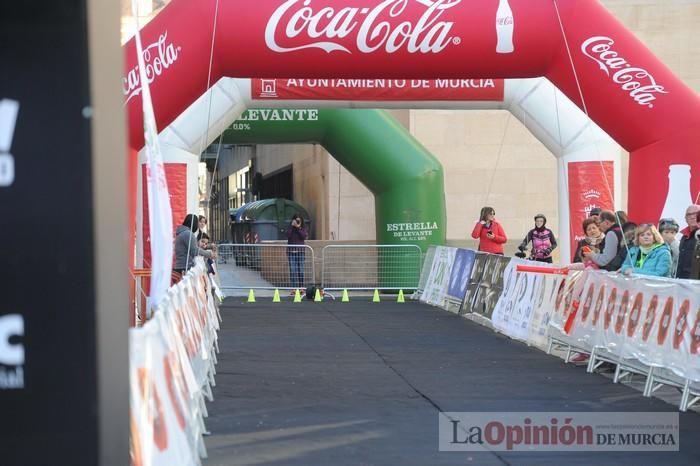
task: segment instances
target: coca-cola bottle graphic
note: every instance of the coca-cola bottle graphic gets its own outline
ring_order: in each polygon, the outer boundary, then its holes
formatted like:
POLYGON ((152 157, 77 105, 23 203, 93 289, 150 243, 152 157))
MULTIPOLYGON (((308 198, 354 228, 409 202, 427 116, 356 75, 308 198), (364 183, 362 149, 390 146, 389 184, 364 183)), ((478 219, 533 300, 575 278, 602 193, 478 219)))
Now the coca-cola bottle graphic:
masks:
POLYGON ((678 222, 681 228, 687 226, 685 219, 685 212, 688 206, 693 204, 690 185, 691 176, 690 165, 669 165, 669 188, 664 207, 660 218, 673 218, 678 222))
POLYGON ((496 24, 497 42, 496 53, 511 53, 514 51, 513 38, 514 25, 513 14, 509 4, 507 0, 499 0, 499 4, 496 15, 496 24))

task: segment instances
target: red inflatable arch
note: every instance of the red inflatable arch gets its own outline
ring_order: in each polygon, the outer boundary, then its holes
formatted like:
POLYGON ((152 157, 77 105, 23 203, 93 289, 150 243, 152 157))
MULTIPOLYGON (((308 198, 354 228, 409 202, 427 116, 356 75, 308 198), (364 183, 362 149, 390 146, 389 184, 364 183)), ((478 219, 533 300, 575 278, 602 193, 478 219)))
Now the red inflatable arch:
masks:
MULTIPOLYGON (((700 98, 686 86, 596 0, 255 0, 174 0, 141 31, 158 126, 164 128, 221 77, 380 78, 504 78, 547 77, 631 154, 629 177, 629 214, 636 221, 657 221, 667 196, 669 164, 688 164, 695 172, 693 198, 700 187, 700 167, 696 155, 700 153, 700 98)), ((126 73, 123 81, 128 110, 131 148, 141 148, 143 144, 142 116, 134 40, 126 44, 126 73)))

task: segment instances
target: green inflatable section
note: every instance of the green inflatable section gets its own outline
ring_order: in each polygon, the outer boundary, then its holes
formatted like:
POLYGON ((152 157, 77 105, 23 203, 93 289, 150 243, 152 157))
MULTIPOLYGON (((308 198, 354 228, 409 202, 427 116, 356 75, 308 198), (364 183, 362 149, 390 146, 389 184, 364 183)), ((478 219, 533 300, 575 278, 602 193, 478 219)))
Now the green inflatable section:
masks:
POLYGON ((446 220, 443 174, 441 164, 397 121, 385 111, 361 109, 249 109, 223 134, 223 142, 230 144, 316 143, 321 145, 372 192, 375 198, 376 244, 399 245, 416 244, 425 252, 430 245, 441 245, 445 244, 446 220))

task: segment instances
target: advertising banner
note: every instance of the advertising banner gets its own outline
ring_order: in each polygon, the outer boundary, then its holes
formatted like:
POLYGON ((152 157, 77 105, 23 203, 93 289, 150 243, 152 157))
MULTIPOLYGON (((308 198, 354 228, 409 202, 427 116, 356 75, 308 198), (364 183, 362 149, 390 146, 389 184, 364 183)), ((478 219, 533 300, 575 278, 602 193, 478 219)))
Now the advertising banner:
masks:
POLYGON ((184 279, 174 286, 158 306, 153 318, 142 327, 130 329, 130 339, 131 439, 130 452, 133 465, 182 465, 199 464, 199 458, 207 456, 202 436, 205 429, 203 421, 204 409, 203 396, 211 397, 210 383, 214 373, 216 330, 219 326, 215 302, 212 296, 204 262, 198 257, 195 267, 188 272, 184 279))
POLYGON ((569 200, 570 218, 571 257, 574 257, 578 242, 586 236, 582 230, 582 222, 586 219, 593 208, 600 208, 604 210, 614 210, 614 167, 612 161, 586 161, 584 162, 568 162, 568 171, 569 200))
POLYGON ((502 101, 504 96, 504 79, 499 79, 251 79, 251 99, 256 100, 332 100, 355 101, 502 101))
POLYGON ((130 333, 130 361, 131 413, 133 417, 132 444, 132 464, 182 466, 193 464, 195 455, 191 447, 187 427, 191 415, 187 409, 185 388, 179 379, 174 378, 171 361, 161 334, 160 321, 153 320, 151 324, 130 333))
POLYGON ((535 274, 516 273, 516 265, 529 263, 523 259, 513 258, 506 267, 504 274, 504 289, 495 307, 491 318, 494 328, 510 337, 526 341, 528 334, 527 328, 531 317, 535 274))
MULTIPOLYGON (((135 38, 136 42, 138 67, 141 86, 144 128, 145 149, 146 161, 145 180, 148 206, 148 214, 150 229, 149 233, 151 257, 150 303, 158 303, 164 298, 171 281, 174 231, 169 191, 161 152, 147 72, 138 21, 136 21, 136 27, 135 38)), ((138 9, 136 0, 132 0, 132 6, 134 17, 138 20, 138 9)))
POLYGON ((464 298, 470 279, 476 256, 476 252, 472 250, 462 249, 456 249, 454 264, 451 271, 449 284, 447 294, 449 299, 456 302, 461 303, 464 298))
POLYGON ((586 348, 600 347, 623 359, 635 359, 649 366, 665 368, 681 377, 700 382, 700 283, 684 280, 649 278, 638 276, 629 277, 596 271, 584 272, 585 280, 581 297, 581 305, 571 332, 571 338, 586 348))
POLYGON ((435 253, 430 272, 425 288, 419 300, 439 307, 445 307, 446 303, 447 292, 451 271, 454 261, 456 249, 440 246, 435 249, 435 253))
MULTIPOLYGON (((493 312, 491 319, 495 328, 509 337, 525 341, 534 346, 545 347, 547 343, 549 327, 557 301, 557 297, 564 281, 564 276, 558 275, 516 272, 517 265, 533 263, 524 259, 512 258, 504 271, 504 288, 493 312)), ((546 268, 556 268, 553 264, 536 263, 546 268)))
POLYGON ((534 294, 535 299, 532 313, 528 327, 528 334, 527 339, 528 343, 541 348, 547 347, 548 339, 549 325, 553 313, 558 289, 564 282, 566 278, 562 275, 543 275, 538 275, 536 280, 534 294))

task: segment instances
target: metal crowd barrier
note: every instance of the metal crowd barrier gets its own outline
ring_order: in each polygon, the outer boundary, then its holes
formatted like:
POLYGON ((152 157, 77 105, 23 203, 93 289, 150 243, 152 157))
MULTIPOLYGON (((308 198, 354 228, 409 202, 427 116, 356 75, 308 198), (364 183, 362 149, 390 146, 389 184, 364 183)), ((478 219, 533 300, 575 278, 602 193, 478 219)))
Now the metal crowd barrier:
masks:
POLYGON ((420 248, 416 245, 328 245, 323 248, 322 259, 322 274, 321 283, 324 289, 370 290, 374 289, 389 290, 414 290, 418 288, 421 274, 422 260, 422 254, 420 248))
POLYGON ((217 268, 222 290, 249 289, 286 289, 305 288, 311 285, 319 285, 325 289, 370 290, 414 290, 418 288, 422 264, 422 253, 417 245, 328 245, 323 248, 320 263, 320 282, 317 272, 317 261, 311 246, 289 246, 285 244, 218 244, 217 249, 217 268))
POLYGON ((305 288, 313 284, 315 279, 315 258, 313 249, 309 245, 289 246, 285 244, 218 244, 217 249, 217 268, 222 290, 233 289, 286 289, 305 288))

